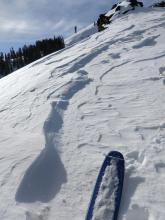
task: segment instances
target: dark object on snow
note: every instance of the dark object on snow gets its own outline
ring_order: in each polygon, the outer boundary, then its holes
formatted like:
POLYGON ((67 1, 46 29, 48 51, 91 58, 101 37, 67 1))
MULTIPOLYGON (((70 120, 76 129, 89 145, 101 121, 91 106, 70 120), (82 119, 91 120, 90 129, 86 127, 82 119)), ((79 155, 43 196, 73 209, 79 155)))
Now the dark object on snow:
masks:
POLYGON ((138 2, 139 6, 143 7, 143 5, 144 7, 143 2, 138 2))
POLYGON ((120 13, 125 14, 131 10, 134 10, 136 6, 137 7, 143 7, 143 3, 141 1, 133 0, 129 0, 129 4, 128 5, 132 7, 126 7, 121 4, 121 2, 118 3, 113 5, 110 12, 109 12, 107 16, 105 12, 105 14, 100 14, 98 20, 97 19, 97 24, 98 30, 99 32, 105 29, 106 27, 104 26, 111 23, 111 19, 116 12, 120 13), (125 11, 123 11, 123 8, 125 8, 125 11))
POLYGON ((155 3, 152 7, 165 7, 165 1, 163 1, 159 3, 155 3))
POLYGON ((116 11, 120 11, 121 10, 121 6, 117 6, 115 10, 116 11))
POLYGON ((74 27, 74 32, 77 33, 77 26, 74 27))
POLYGON ((124 159, 123 155, 119 152, 115 151, 111 151, 106 157, 102 165, 98 176, 96 182, 95 186, 89 206, 87 214, 85 220, 91 220, 94 214, 94 211, 95 207, 98 197, 100 191, 106 196, 106 201, 103 197, 104 202, 103 200, 102 202, 102 196, 99 201, 100 208, 106 208, 105 213, 102 214, 105 215, 106 219, 111 215, 111 219, 110 217, 109 220, 117 220, 120 204, 123 186, 124 176, 124 159), (114 207, 114 208, 110 210, 110 207, 108 211, 107 208, 108 204, 104 203, 107 202, 107 199, 113 203, 111 208, 114 207), (103 181, 104 178, 105 183, 106 181, 105 185, 102 185, 103 181), (109 170, 106 169, 109 168, 109 170))
POLYGON ((106 28, 102 25, 106 24, 110 24, 109 17, 104 14, 100 14, 98 19, 97 22, 98 30, 99 32, 105 29, 106 28))
POLYGON ((143 3, 136 0, 128 0, 130 1, 130 5, 133 7, 139 6, 143 7, 143 3))
POLYGON ((117 7, 117 4, 114 4, 111 9, 112 10, 117 7))

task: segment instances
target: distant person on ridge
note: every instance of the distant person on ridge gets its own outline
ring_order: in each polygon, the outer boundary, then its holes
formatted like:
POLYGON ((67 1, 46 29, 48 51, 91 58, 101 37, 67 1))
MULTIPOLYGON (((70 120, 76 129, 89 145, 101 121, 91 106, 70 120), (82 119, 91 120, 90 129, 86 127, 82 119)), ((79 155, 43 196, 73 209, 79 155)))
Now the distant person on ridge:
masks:
POLYGON ((77 26, 75 26, 74 29, 75 33, 77 33, 77 26))

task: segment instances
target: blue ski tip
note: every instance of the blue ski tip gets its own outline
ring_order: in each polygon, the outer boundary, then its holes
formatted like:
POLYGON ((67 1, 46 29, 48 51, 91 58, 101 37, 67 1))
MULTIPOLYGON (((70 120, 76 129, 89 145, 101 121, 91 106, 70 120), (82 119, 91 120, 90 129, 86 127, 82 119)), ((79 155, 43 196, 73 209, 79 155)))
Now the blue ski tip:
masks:
POLYGON ((123 154, 117 151, 112 151, 108 153, 107 157, 112 157, 124 160, 124 156, 122 155, 123 154))
MULTIPOLYGON (((105 212, 109 212, 111 214, 108 214, 109 217, 105 219, 113 220, 117 220, 118 216, 122 192, 124 177, 124 159, 123 154, 117 151, 112 151, 108 153, 108 154, 105 158, 100 169, 91 198, 86 216, 85 220, 93 220, 95 219, 94 215, 96 210, 97 213, 97 209, 102 208, 106 207, 105 210, 105 212), (103 191, 105 187, 102 187, 103 178, 104 179, 108 182, 103 186, 107 186, 107 189, 105 193, 108 192, 106 199, 107 202, 107 198, 112 204, 113 210, 110 210, 112 209, 108 207, 107 208, 105 203, 105 199, 100 197, 99 201, 99 206, 96 207, 97 202, 97 198, 99 194, 100 191, 102 191, 101 195, 104 195, 103 191), (104 178, 105 173, 106 171, 107 178, 104 178), (101 198, 102 200, 101 202, 100 200, 101 198), (105 170, 107 169, 108 171, 105 170)), ((103 216, 102 216, 100 220, 103 220, 103 216)))

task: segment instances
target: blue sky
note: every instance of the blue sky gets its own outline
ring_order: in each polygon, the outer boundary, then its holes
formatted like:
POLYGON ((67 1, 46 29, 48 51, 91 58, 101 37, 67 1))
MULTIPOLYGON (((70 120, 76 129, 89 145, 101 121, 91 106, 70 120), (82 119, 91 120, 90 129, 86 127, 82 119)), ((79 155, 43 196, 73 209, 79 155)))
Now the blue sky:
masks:
MULTIPOLYGON (((18 46, 22 46, 31 42, 32 43, 39 39, 61 35, 66 37, 72 34, 74 30, 75 24, 79 29, 95 21, 100 13, 108 11, 116 0, 13 0, 15 1, 7 0, 0 0, 0 7, 1 11, 0 16, 0 51, 6 52, 13 46, 16 50, 18 46)), ((153 1, 143 0, 144 3, 153 1)))

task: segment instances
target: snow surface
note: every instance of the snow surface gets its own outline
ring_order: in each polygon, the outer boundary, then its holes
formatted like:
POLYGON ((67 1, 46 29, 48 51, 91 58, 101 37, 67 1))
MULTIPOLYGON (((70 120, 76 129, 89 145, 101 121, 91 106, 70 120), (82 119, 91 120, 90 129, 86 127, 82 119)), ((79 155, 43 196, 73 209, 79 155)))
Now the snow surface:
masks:
POLYGON ((164 220, 165 212, 165 107, 165 46, 164 42, 165 28, 165 11, 161 9, 141 9, 133 11, 113 21, 105 31, 91 35, 81 41, 81 36, 66 48, 37 61, 5 77, 0 80, 0 122, 1 126, 0 147, 0 220, 84 220, 97 175, 105 154, 112 150, 121 151, 126 160, 126 172, 124 188, 119 220, 164 220))
POLYGON ((117 167, 117 163, 116 159, 111 159, 110 166, 106 166, 108 167, 106 168, 104 174, 100 188, 96 201, 93 214, 92 220, 102 220, 100 219, 108 220, 113 219, 114 215, 115 207, 115 199, 117 191, 117 188, 119 183, 117 167))
POLYGON ((75 43, 76 43, 81 40, 81 41, 91 37, 91 35, 97 33, 98 31, 97 25, 92 24, 87 27, 81 30, 65 40, 67 41, 65 42, 67 46, 69 46, 75 43))

